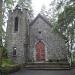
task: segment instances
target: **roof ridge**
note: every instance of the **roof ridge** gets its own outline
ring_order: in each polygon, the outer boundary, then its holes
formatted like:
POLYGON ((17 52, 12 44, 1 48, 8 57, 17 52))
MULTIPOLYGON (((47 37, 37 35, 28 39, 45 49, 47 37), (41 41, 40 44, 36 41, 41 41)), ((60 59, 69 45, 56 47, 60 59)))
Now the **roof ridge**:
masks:
POLYGON ((51 23, 48 21, 39 13, 35 18, 29 25, 32 26, 35 21, 40 17, 50 26, 52 27, 51 23))

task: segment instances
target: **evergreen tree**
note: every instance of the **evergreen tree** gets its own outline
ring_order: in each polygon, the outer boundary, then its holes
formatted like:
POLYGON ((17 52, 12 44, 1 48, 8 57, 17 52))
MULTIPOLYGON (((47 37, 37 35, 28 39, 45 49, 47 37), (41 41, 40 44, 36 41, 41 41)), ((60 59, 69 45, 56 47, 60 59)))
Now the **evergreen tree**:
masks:
POLYGON ((29 10, 33 9, 31 7, 31 0, 19 0, 18 3, 18 4, 20 7, 21 8, 25 8, 29 10))
POLYGON ((11 7, 13 6, 14 1, 12 0, 0 0, 0 66, 1 64, 2 59, 3 55, 2 57, 3 53, 3 41, 5 34, 3 27, 4 26, 5 26, 6 21, 4 20, 8 17, 4 15, 9 13, 5 11, 9 11, 7 10, 12 9, 11 7))
POLYGON ((33 19, 33 12, 31 4, 32 4, 31 0, 19 0, 18 3, 17 3, 20 8, 23 9, 25 8, 26 9, 30 12, 28 13, 30 17, 30 19, 33 19))

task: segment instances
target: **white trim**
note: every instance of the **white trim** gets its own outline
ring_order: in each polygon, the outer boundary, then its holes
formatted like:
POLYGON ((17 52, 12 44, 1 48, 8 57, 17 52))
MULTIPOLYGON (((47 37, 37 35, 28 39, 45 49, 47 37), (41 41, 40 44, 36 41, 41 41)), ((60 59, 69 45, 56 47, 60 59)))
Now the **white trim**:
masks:
POLYGON ((34 61, 36 61, 36 51, 34 47, 33 56, 34 54, 33 58, 34 56, 34 61))
POLYGON ((47 53, 48 55, 47 51, 47 47, 45 47, 45 61, 48 61, 48 58, 47 53))

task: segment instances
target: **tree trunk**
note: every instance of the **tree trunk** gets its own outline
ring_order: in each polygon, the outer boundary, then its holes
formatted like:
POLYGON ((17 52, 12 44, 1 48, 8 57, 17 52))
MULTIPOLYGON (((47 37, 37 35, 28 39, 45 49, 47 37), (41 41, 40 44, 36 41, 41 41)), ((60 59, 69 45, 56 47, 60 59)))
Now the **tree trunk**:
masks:
POLYGON ((3 23, 2 20, 3 22, 2 17, 2 0, 0 0, 0 46, 2 46, 2 25, 3 23))
POLYGON ((1 48, 2 44, 2 0, 0 0, 0 66, 2 61, 1 58, 2 60, 2 46, 1 48))

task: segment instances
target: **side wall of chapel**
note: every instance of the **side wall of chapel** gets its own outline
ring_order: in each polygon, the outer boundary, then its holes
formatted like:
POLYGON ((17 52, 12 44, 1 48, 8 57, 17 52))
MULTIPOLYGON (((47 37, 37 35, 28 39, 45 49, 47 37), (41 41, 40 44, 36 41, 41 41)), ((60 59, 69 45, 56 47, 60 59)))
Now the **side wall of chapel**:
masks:
POLYGON ((22 9, 24 10, 19 9, 15 9, 15 10, 12 11, 14 12, 10 12, 9 15, 7 26, 7 29, 6 42, 8 52, 8 56, 16 63, 21 64, 21 63, 25 63, 26 59, 26 47, 25 49, 26 40, 27 30, 26 32, 27 28, 28 22, 29 21, 27 17, 28 17, 27 13, 27 9, 22 9), (15 28, 15 18, 18 17, 18 31, 15 32, 14 30, 15 28), (16 54, 14 57, 13 53, 13 50, 16 49, 16 54))

